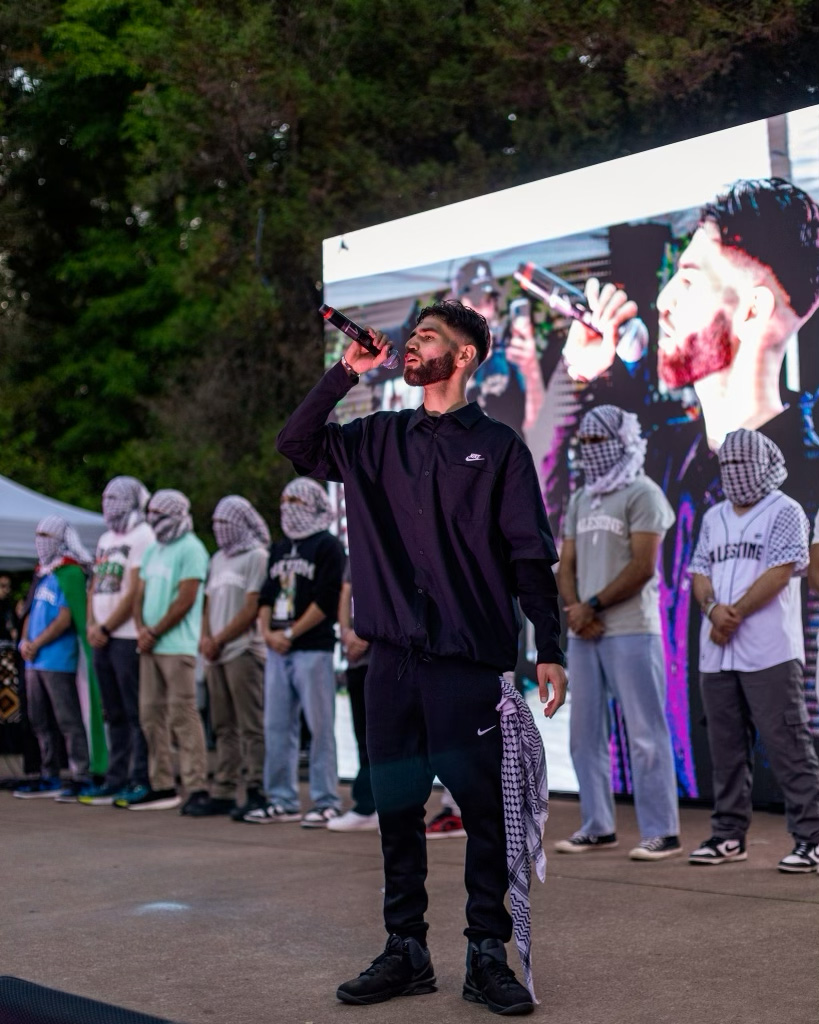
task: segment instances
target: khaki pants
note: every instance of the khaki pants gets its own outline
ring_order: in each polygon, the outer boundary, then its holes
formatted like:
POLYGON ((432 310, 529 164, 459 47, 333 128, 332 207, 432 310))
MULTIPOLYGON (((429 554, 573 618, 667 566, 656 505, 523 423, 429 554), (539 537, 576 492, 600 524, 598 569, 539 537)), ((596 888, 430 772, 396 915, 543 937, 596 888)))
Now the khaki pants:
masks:
POLYGON ((244 782, 247 788, 261 788, 265 753, 263 718, 264 697, 263 662, 252 652, 247 651, 227 662, 208 665, 206 675, 210 706, 210 720, 216 739, 216 767, 213 796, 220 799, 235 799, 237 786, 244 768, 244 782))
POLYGON ((140 724, 148 746, 149 775, 152 788, 156 790, 173 789, 175 785, 171 749, 171 734, 175 737, 179 753, 180 768, 183 784, 188 794, 207 789, 206 747, 202 722, 196 706, 195 689, 195 657, 183 655, 140 654, 139 707, 140 724))

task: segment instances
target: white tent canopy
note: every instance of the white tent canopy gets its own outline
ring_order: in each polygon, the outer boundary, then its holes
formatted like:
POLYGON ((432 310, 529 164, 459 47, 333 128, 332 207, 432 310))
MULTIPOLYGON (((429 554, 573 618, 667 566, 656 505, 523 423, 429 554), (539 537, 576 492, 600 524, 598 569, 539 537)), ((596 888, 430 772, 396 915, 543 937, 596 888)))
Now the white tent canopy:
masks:
POLYGON ((0 476, 0 568, 11 571, 32 569, 37 561, 34 542, 35 530, 38 522, 48 515, 60 515, 74 526, 86 547, 93 553, 98 539, 106 528, 101 515, 47 497, 0 476))

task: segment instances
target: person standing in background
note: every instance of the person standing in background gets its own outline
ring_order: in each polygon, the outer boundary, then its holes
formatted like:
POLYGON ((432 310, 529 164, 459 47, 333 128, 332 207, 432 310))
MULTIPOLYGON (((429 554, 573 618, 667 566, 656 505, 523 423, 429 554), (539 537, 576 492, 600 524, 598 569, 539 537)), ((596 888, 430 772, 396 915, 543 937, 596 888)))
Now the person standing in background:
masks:
POLYGON ((118 476, 109 481, 102 495, 102 511, 108 530, 99 538, 87 605, 87 639, 93 650, 93 662, 106 719, 110 749, 108 769, 103 784, 91 788, 79 797, 79 802, 89 806, 112 805, 117 797, 129 802, 145 795, 149 788, 147 746, 139 722, 139 661, 136 625, 133 616, 133 606, 143 554, 154 541, 154 532, 144 519, 150 493, 139 480, 128 476, 118 476))
POLYGON ((622 709, 627 731, 636 811, 641 840, 629 853, 631 860, 654 861, 681 854, 677 790, 671 741, 665 711, 666 683, 659 605, 657 562, 664 535, 676 518, 661 489, 643 473, 646 446, 637 417, 613 405, 600 405, 585 414, 579 429, 585 483, 570 498, 564 523, 558 586, 565 605, 570 633, 568 658, 571 677, 570 747, 578 779, 582 821, 580 831, 554 845, 559 853, 582 853, 617 846, 610 777, 610 696, 615 697, 622 709))
MULTIPOLYGON (((92 557, 82 544, 75 530, 60 516, 47 516, 37 525, 35 541, 38 560, 29 607, 25 613, 19 649, 25 661, 27 701, 29 718, 41 750, 41 779, 20 786, 13 794, 19 798, 54 797, 60 802, 74 802, 90 786, 91 760, 89 740, 84 722, 77 678, 80 664, 79 634, 85 627, 85 608, 86 570, 90 568, 92 557), (60 780, 60 737, 64 739, 72 780, 64 787, 60 780)), ((100 733, 93 738, 103 746, 97 753, 99 764, 105 768, 105 752, 97 697, 95 711, 100 733)), ((92 678, 85 682, 90 704, 96 692, 92 678)))
POLYGON ((779 489, 787 476, 784 456, 776 444, 758 431, 741 428, 728 434, 718 453, 725 500, 707 510, 690 566, 694 598, 703 613, 700 643, 700 680, 713 768, 714 809, 712 815, 712 835, 688 856, 690 864, 715 865, 747 859, 746 840, 752 813, 753 740, 757 731, 784 797, 787 825, 796 845, 777 864, 781 873, 809 873, 819 869, 819 763, 809 729, 803 679, 804 649, 799 576, 808 568, 808 520, 802 508, 779 489))
POLYGON ((267 578, 259 598, 259 621, 267 649, 265 673, 265 732, 266 746, 265 787, 270 803, 266 808, 250 811, 243 820, 253 823, 301 822, 304 828, 322 828, 340 815, 335 734, 335 676, 333 668, 334 624, 337 618, 345 556, 342 544, 328 529, 333 515, 326 490, 313 480, 302 478, 289 482, 281 495, 281 526, 287 540, 272 544, 267 578), (298 765, 301 709, 311 734, 309 776, 311 807, 303 816, 299 810, 298 765))
POLYGON ((332 831, 365 831, 378 830, 378 820, 370 775, 370 767, 366 741, 366 714, 364 692, 365 682, 369 661, 369 643, 357 636, 354 630, 352 585, 348 560, 345 567, 339 604, 338 618, 342 648, 348 661, 346 677, 359 760, 359 770, 352 786, 353 807, 339 817, 328 822, 328 829, 332 831))
POLYGON ((200 649, 207 661, 206 675, 211 723, 216 739, 217 764, 210 801, 197 804, 188 812, 195 816, 229 814, 234 820, 241 821, 245 814, 267 806, 262 786, 264 764, 263 679, 265 648, 257 622, 259 593, 266 577, 270 533, 265 522, 251 503, 241 496, 229 495, 220 500, 213 513, 213 531, 219 550, 212 556, 208 572, 200 649), (243 806, 236 806, 237 786, 244 783, 246 797, 243 806))
POLYGON ((203 599, 202 584, 207 575, 208 553, 194 532, 188 497, 176 490, 158 490, 148 502, 146 517, 157 538, 144 554, 134 602, 134 616, 137 628, 137 645, 140 655, 140 722, 148 747, 150 789, 142 798, 128 802, 117 799, 114 805, 136 811, 169 809, 180 806, 181 798, 176 792, 171 745, 172 732, 179 748, 180 773, 188 797, 180 813, 187 814, 200 805, 208 802, 206 748, 202 721, 196 706, 195 679, 196 657, 200 639, 203 599))

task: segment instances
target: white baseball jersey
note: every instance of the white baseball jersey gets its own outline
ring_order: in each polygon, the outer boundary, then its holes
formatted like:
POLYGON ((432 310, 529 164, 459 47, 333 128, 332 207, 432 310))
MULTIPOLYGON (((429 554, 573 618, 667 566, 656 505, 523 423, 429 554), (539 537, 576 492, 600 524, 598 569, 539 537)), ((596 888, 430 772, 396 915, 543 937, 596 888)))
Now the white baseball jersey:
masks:
POLYGON ((794 574, 787 586, 766 605, 747 617, 727 644, 721 647, 710 639, 712 623, 704 617, 701 628, 699 668, 703 672, 738 671, 758 671, 793 659, 805 661, 799 576, 805 573, 808 562, 808 519, 796 501, 776 490, 739 516, 730 502, 724 501, 706 511, 689 573, 707 576, 711 580, 717 603, 734 605, 769 568, 794 562, 794 574))

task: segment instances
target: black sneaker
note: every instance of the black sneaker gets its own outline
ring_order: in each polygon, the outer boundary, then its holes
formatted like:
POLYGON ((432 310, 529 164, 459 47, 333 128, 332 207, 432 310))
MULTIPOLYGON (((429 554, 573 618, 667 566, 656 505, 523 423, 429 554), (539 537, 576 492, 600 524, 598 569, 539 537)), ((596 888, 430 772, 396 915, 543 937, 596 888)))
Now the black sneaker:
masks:
POLYGON ((236 806, 230 812, 231 819, 235 821, 240 822, 244 819, 244 815, 254 810, 262 810, 266 808, 268 804, 267 798, 258 787, 249 787, 247 790, 245 803, 240 806, 236 806))
POLYGON ((403 938, 394 934, 389 937, 384 951, 369 967, 356 978, 339 986, 336 994, 338 999, 346 1003, 364 1005, 386 1001, 396 996, 420 995, 436 991, 436 980, 428 949, 413 938, 403 938))
POLYGON ((209 809, 211 802, 210 796, 206 790, 199 790, 191 793, 179 811, 180 815, 193 816, 205 816, 211 813, 209 809))
POLYGON ((792 852, 784 857, 778 864, 778 871, 785 873, 810 873, 819 870, 819 845, 805 841, 797 841, 792 852))
POLYGON ((479 943, 469 942, 467 950, 467 972, 463 989, 463 998, 468 1001, 484 1004, 493 1012, 503 1015, 523 1015, 531 1013, 534 1007, 533 999, 527 988, 520 983, 507 963, 504 944, 497 938, 486 938, 479 943))
POLYGON ((221 798, 209 797, 206 802, 199 800, 186 812, 184 810, 180 813, 186 813, 192 816, 224 816, 231 815, 236 809, 236 800, 229 798, 221 798))
MULTIPOLYGON (((125 802, 124 806, 130 811, 167 810, 178 807, 182 801, 175 789, 168 789, 158 790, 148 789, 141 797, 125 802)), ((120 799, 115 800, 114 806, 120 806, 120 799)))
POLYGON ((564 853, 580 853, 600 849, 611 849, 617 846, 618 842, 615 833, 598 836, 589 835, 581 832, 576 832, 567 839, 561 840, 555 843, 554 847, 557 852, 564 853))
POLYGON ((643 861, 654 861, 678 855, 683 852, 681 844, 677 835, 669 835, 642 839, 638 845, 630 850, 629 859, 643 861))
POLYGON ((704 841, 700 846, 689 854, 689 863, 696 865, 717 865, 735 861, 747 861, 747 855, 744 841, 735 839, 724 839, 716 836, 712 836, 704 841))

